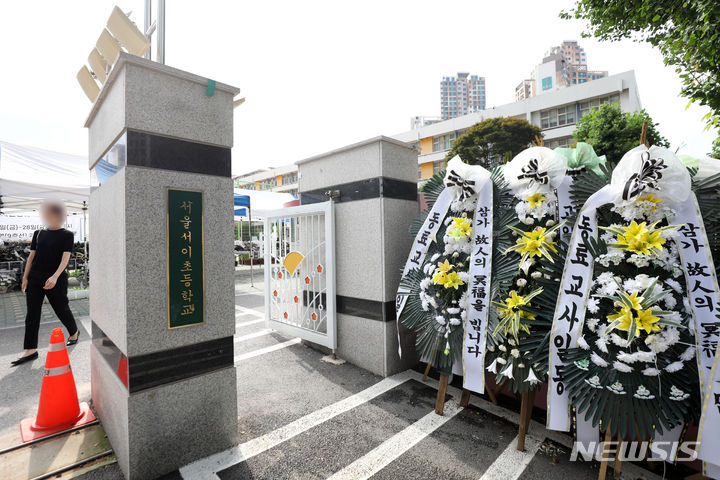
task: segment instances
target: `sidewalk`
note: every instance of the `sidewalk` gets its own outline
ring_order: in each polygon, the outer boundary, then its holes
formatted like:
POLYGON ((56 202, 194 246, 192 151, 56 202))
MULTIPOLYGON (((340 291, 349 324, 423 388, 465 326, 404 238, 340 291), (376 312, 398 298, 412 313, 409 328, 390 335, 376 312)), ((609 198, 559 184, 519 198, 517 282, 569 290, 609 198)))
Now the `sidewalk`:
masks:
MULTIPOLYGON (((26 310, 26 305, 25 294, 19 291, 6 293, 0 295, 0 329, 11 327, 20 327, 24 326, 26 310)), ((89 307, 88 298, 72 300, 68 303, 76 318, 89 315, 89 307)), ((41 323, 56 322, 60 322, 57 318, 46 300, 44 305, 41 319, 41 323)))

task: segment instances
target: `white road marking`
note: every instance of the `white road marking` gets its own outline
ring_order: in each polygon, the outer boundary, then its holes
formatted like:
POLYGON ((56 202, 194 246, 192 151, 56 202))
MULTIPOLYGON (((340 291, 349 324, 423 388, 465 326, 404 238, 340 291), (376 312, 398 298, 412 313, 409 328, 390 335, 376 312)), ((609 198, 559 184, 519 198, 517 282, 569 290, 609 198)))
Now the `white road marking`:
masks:
POLYGON ((239 305, 235 305, 236 315, 236 316, 240 314, 248 315, 252 316, 265 318, 265 313, 260 311, 255 310, 245 307, 239 305))
POLYGON ((542 442, 542 440, 526 434, 525 441, 525 451, 517 451, 517 445, 518 437, 516 436, 513 440, 500 455, 488 468, 479 480, 517 480, 522 474, 534 456, 542 442))
POLYGON ((262 323, 266 322, 264 318, 260 318, 262 319, 253 320, 242 322, 236 322, 236 329, 261 323, 262 323))
POLYGON ((248 340, 256 338, 270 334, 273 330, 269 329, 263 329, 256 332, 251 333, 246 335, 240 336, 235 337, 234 342, 235 343, 239 343, 248 340))
POLYGON ((330 476, 328 480, 352 480, 367 479, 384 468, 421 441, 464 409, 458 405, 454 399, 445 404, 443 416, 438 415, 433 411, 384 442, 343 469, 330 476))
POLYGON ((301 338, 294 338, 294 339, 274 345, 260 349, 247 352, 243 354, 237 355, 234 358, 235 363, 251 358, 278 350, 283 349, 301 342, 301 338))
POLYGON ((411 376, 406 371, 390 377, 386 378, 364 390, 305 416, 269 433, 227 450, 190 464, 180 469, 183 479, 216 480, 220 478, 214 473, 223 470, 255 456, 292 438, 343 413, 363 404, 409 380, 411 376))

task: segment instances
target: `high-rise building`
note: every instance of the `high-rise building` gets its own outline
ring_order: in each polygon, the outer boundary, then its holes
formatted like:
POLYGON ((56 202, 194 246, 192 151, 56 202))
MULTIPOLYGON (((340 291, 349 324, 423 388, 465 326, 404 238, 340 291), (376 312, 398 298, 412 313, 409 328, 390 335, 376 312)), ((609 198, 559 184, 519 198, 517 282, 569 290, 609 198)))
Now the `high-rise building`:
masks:
POLYGON ((441 91, 441 115, 442 121, 486 109, 486 101, 485 78, 465 72, 460 72, 456 76, 448 77, 444 77, 440 83, 441 91))
POLYGON ((530 98, 533 94, 533 81, 530 79, 526 79, 521 82, 515 89, 515 97, 516 101, 525 100, 523 99, 530 98))
POLYGON ((561 45, 553 47, 547 52, 541 63, 537 65, 531 75, 532 79, 523 81, 515 89, 516 100, 521 100, 528 97, 528 90, 531 96, 539 95, 563 87, 584 83, 608 76, 608 71, 588 71, 586 53, 577 41, 565 40, 561 45))

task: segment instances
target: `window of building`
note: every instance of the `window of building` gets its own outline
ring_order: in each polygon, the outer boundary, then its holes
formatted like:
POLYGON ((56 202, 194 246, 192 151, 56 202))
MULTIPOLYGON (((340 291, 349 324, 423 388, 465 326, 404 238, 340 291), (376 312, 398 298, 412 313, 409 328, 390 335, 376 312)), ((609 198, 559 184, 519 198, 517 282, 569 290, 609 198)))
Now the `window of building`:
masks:
POLYGON ((283 185, 294 184, 292 183, 297 183, 298 179, 297 176, 297 172, 290 172, 292 173, 284 174, 282 177, 282 181, 283 185))
POLYGON ((545 129, 572 124, 574 124, 576 120, 575 109, 575 105, 568 105, 554 109, 546 110, 541 112, 541 128, 545 129))
POLYGON ((542 90, 548 90, 552 88, 552 77, 546 77, 541 80, 542 85, 542 90))
POLYGON ((441 135, 433 137, 433 152, 443 151, 451 149, 452 144, 457 137, 457 133, 453 132, 445 135, 441 135))
POLYGON ((441 160, 433 162, 433 174, 435 174, 445 169, 446 167, 445 160, 441 160))
POLYGON ((596 109, 600 106, 606 103, 610 103, 611 104, 619 102, 619 95, 615 94, 607 97, 603 97, 580 103, 579 115, 580 119, 591 111, 596 109))
POLYGON ((568 106, 558 108, 557 118, 559 126, 571 124, 575 123, 575 109, 574 105, 566 105, 568 106))

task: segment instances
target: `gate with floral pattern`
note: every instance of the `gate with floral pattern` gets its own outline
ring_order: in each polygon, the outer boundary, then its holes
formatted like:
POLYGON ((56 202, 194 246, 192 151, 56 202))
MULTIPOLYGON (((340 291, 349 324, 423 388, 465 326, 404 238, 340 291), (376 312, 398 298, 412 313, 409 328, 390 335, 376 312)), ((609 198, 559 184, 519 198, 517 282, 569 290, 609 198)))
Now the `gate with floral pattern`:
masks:
POLYGON ((265 219, 265 247, 264 251, 266 319, 270 328, 334 349, 337 345, 336 330, 334 245, 334 211, 332 201, 286 208, 268 213, 265 219))

